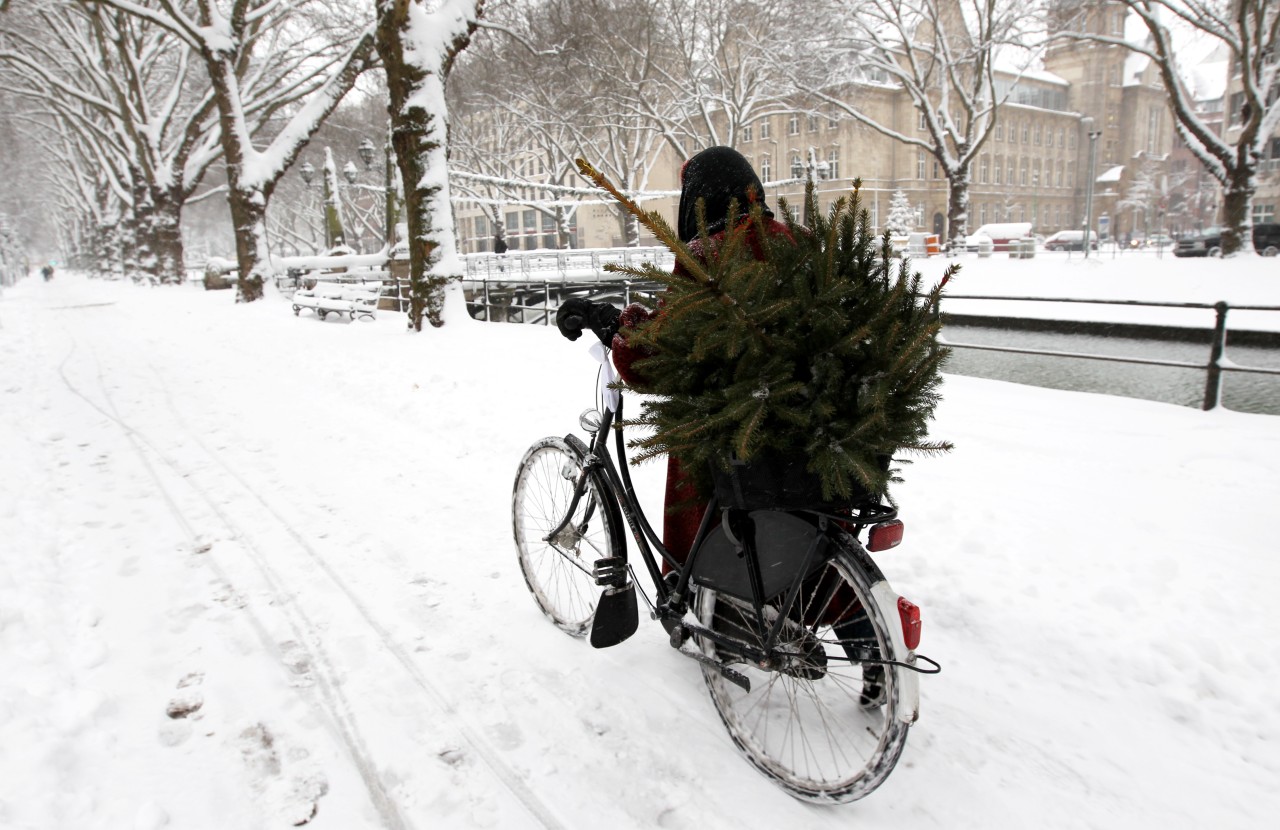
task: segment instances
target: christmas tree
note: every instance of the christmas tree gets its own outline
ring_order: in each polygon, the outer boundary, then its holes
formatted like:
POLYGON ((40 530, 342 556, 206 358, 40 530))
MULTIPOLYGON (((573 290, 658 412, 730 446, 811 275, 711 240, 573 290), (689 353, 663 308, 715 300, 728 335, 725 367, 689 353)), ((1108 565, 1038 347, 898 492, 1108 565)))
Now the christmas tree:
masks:
POLYGON ((638 460, 668 453, 678 458, 702 495, 709 493, 712 469, 726 469, 733 457, 747 462, 770 454, 807 459, 806 469, 820 481, 823 500, 852 502, 868 494, 883 496, 893 476, 886 459, 902 450, 930 453, 949 450, 950 444, 926 440, 927 426, 938 401, 939 368, 948 351, 936 341, 941 324, 937 310, 943 286, 958 268, 953 265, 939 284, 923 295, 920 275, 893 258, 888 235, 876 239, 861 201, 859 179, 850 195, 837 200, 826 217, 819 214, 811 184, 806 194, 813 227, 801 227, 783 201, 779 209, 789 233, 767 233, 758 203, 740 220, 737 204, 731 206, 724 236, 714 242, 706 235, 706 216, 699 214, 701 257, 689 249, 657 213, 644 211, 583 160, 578 168, 617 199, 675 254, 689 276, 675 276, 652 265, 611 268, 635 278, 662 282, 661 313, 629 334, 629 343, 653 354, 635 365, 648 382, 636 390, 651 396, 634 423, 652 430, 634 442, 638 460))
POLYGON ((890 235, 898 237, 905 236, 911 232, 916 223, 915 212, 911 205, 905 192, 900 189, 894 192, 891 198, 886 226, 886 230, 890 235))

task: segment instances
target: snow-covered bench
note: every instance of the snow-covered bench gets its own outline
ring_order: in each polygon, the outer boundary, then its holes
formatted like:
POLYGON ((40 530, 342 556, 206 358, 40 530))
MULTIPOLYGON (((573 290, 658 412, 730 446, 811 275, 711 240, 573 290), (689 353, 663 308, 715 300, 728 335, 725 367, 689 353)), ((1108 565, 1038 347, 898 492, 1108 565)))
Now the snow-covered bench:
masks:
POLYGON ((303 308, 312 309, 316 316, 322 320, 330 313, 347 314, 353 321, 358 316, 375 317, 382 289, 382 282, 346 283, 317 282, 312 288, 299 288, 292 297, 292 307, 295 315, 299 315, 303 308))

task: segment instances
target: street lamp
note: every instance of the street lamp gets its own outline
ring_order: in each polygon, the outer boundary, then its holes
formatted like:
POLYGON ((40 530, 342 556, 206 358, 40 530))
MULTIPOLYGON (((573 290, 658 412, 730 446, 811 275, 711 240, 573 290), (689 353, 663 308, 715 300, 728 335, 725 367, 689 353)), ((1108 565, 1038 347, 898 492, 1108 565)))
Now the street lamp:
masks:
POLYGON ((1089 160, 1086 187, 1086 208, 1084 238, 1084 258, 1088 257, 1090 253, 1093 216, 1093 196, 1096 173, 1096 150, 1098 138, 1102 135, 1102 130, 1094 130, 1095 120, 1087 116, 1082 119, 1082 125, 1087 132, 1089 140, 1089 160))

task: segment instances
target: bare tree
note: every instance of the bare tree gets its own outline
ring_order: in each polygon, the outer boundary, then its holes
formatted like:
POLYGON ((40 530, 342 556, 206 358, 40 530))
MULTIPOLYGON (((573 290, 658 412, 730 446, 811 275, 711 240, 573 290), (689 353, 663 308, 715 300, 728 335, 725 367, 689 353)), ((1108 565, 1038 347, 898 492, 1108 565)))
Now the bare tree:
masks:
POLYGON ((1149 37, 1139 44, 1118 35, 1089 30, 1088 22, 1098 3, 1072 3, 1079 24, 1058 37, 1117 45, 1150 58, 1162 77, 1179 136, 1223 189, 1223 254, 1252 251, 1252 203, 1257 187, 1257 174, 1267 140, 1280 128, 1280 44, 1276 41, 1280 25, 1280 5, 1273 0, 1117 0, 1144 23, 1149 37), (1187 32, 1216 41, 1228 50, 1232 65, 1226 128, 1221 135, 1197 111, 1195 97, 1184 78, 1182 34, 1187 32))
POLYGON ((1008 99, 1015 80, 1037 54, 1033 5, 1007 0, 827 0, 820 0, 817 14, 825 23, 796 38, 803 45, 793 60, 793 80, 798 93, 836 108, 873 130, 933 155, 948 183, 948 238, 953 244, 963 240, 967 227, 972 164, 994 127, 998 107, 1008 99), (923 133, 903 130, 862 104, 869 97, 849 90, 868 90, 887 85, 905 92, 920 115, 923 133), (997 59, 1005 54, 1007 80, 1002 93, 996 83, 997 59))
POLYGON ((76 139, 79 149, 97 163, 90 166, 111 175, 113 189, 124 205, 122 235, 131 271, 146 273, 161 283, 182 280, 183 256, 180 229, 182 209, 220 153, 212 96, 193 74, 191 49, 151 22, 106 7, 51 3, 13 11, 0 48, 0 60, 13 78, 15 90, 49 110, 76 139))
POLYGON ((346 8, 319 0, 300 0, 294 3, 262 0, 80 0, 114 8, 158 25, 201 55, 216 106, 228 182, 228 199, 235 236, 238 267, 237 299, 246 302, 261 298, 270 267, 265 228, 266 209, 276 185, 308 141, 369 64, 373 53, 373 26, 352 25, 353 20, 341 18, 346 8), (271 130, 265 149, 258 150, 254 140, 271 130))
POLYGON ((444 324, 443 309, 447 284, 461 276, 462 266, 457 256, 449 191, 446 81, 457 55, 467 47, 483 13, 484 0, 441 0, 429 9, 425 0, 377 0, 377 49, 386 70, 393 146, 404 187, 410 261, 410 328, 420 332, 424 319, 436 328, 444 324))

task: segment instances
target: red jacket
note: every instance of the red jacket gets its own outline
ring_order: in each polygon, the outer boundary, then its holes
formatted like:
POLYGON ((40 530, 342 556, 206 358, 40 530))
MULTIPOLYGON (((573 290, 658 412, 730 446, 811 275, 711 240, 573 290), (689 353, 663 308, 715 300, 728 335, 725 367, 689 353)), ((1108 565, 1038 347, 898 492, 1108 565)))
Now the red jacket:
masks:
MULTIPOLYGON (((620 318, 620 327, 612 342, 613 359, 620 376, 630 385, 643 387, 643 377, 632 365, 650 354, 639 347, 631 347, 627 341, 629 332, 641 323, 663 314, 661 300, 656 311, 639 304, 631 304, 624 309, 620 318)), ((666 549, 682 563, 687 558, 706 509, 705 504, 696 507, 664 512, 663 540, 666 549)), ((676 457, 669 457, 665 494, 665 505, 692 500, 695 494, 676 457)), ((766 234, 792 236, 785 225, 773 219, 764 219, 766 234)), ((763 259, 763 252, 753 226, 748 225, 748 242, 756 259, 763 259)), ((690 249, 701 262, 706 261, 701 238, 689 242, 690 249)), ((725 230, 706 238, 712 250, 724 239, 725 230)), ((688 272, 678 260, 673 270, 673 275, 688 277, 688 272)))

